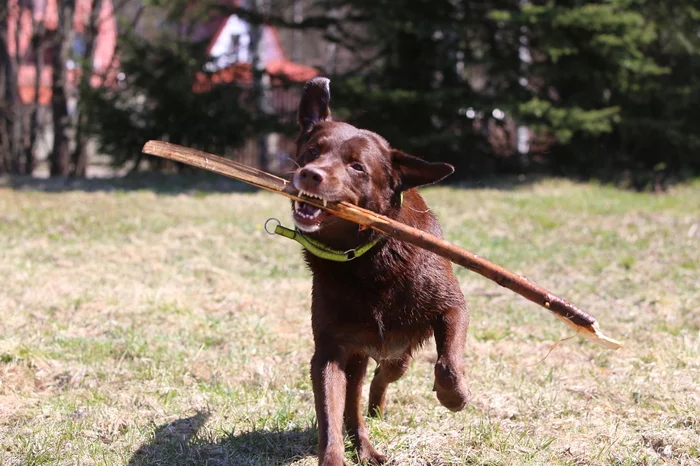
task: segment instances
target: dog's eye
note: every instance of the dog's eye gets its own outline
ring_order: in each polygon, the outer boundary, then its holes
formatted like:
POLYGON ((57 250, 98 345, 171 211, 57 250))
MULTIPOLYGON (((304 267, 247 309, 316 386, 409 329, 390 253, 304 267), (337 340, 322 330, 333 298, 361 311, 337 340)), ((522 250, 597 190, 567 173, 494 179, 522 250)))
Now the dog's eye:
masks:
POLYGON ((354 170, 360 172, 365 172, 365 169, 363 165, 357 162, 353 163, 349 166, 354 170))
POLYGON ((308 150, 308 154, 312 157, 314 158, 318 157, 319 153, 318 147, 310 147, 308 150))

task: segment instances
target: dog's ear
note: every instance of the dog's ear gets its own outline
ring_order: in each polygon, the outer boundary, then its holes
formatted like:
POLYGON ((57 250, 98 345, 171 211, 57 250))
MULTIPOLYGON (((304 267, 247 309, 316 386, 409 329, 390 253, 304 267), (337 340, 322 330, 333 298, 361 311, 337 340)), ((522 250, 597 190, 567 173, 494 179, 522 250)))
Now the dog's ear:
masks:
POLYGON ((329 106, 330 96, 330 80, 323 77, 317 77, 310 80, 305 84, 300 102, 298 113, 298 119, 302 133, 307 133, 317 122, 328 120, 331 115, 329 106))
POLYGON ((403 191, 415 187, 437 183, 454 172, 454 167, 446 163, 439 163, 428 162, 417 157, 409 155, 397 150, 392 150, 391 155, 393 167, 400 176, 400 184, 399 189, 403 191))

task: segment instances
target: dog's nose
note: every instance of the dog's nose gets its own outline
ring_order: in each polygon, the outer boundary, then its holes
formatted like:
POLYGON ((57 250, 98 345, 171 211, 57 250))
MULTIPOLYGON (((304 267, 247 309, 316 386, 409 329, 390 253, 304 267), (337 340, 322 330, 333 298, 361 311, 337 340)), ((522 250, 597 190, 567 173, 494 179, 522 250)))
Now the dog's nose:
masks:
POLYGON ((318 185, 323 181, 324 177, 323 173, 316 169, 308 167, 303 167, 298 173, 298 177, 301 184, 307 187, 314 187, 318 185))

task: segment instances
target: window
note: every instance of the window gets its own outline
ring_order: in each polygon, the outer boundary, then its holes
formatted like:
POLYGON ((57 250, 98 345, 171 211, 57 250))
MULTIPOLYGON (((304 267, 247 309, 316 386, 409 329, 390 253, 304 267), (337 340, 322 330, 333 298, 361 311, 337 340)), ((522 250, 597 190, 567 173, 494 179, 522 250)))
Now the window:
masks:
POLYGON ((232 62, 238 62, 240 57, 241 47, 241 38, 240 34, 234 34, 231 36, 230 49, 229 54, 232 62))

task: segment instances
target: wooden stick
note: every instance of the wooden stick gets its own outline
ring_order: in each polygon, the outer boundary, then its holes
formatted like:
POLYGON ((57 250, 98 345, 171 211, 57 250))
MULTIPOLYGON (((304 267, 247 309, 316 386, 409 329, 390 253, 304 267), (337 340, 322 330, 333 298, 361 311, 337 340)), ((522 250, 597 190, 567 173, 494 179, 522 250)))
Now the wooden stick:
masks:
POLYGON ((553 294, 523 277, 513 273, 481 257, 431 234, 345 202, 329 202, 325 206, 321 200, 300 195, 289 181, 251 167, 208 153, 160 141, 150 141, 143 147, 143 152, 201 168, 248 183, 257 187, 278 193, 294 200, 302 201, 327 211, 343 219, 368 227, 397 239, 408 242, 442 256, 503 286, 544 307, 583 336, 609 349, 618 349, 622 343, 603 335, 595 318, 569 302, 553 294))

